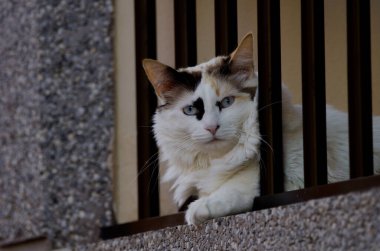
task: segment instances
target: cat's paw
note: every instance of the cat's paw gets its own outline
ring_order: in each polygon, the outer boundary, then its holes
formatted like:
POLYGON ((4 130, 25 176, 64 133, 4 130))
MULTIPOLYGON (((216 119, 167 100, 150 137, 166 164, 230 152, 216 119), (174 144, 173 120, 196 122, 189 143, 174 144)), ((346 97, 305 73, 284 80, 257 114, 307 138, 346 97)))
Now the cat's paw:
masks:
POLYGON ((210 211, 207 204, 207 200, 206 198, 202 198, 197 200, 190 204, 188 210, 186 211, 185 218, 187 223, 191 225, 198 225, 212 218, 210 211))

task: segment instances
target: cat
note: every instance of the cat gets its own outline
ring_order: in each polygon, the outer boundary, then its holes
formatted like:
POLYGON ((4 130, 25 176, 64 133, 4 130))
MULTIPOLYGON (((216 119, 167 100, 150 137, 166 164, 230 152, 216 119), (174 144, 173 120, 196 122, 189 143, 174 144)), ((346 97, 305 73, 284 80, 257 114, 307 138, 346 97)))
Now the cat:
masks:
MULTIPOLYGON (((190 204, 185 214, 186 223, 196 225, 213 218, 250 211, 255 197, 260 195, 260 138, 257 106, 258 78, 254 70, 253 55, 253 36, 250 32, 242 40, 236 49, 229 56, 219 56, 199 65, 176 70, 155 60, 143 59, 143 67, 149 80, 155 89, 159 104, 153 119, 154 123, 153 130, 160 152, 161 161, 167 162, 168 168, 162 180, 174 182, 172 187, 174 200, 180 206, 191 196, 195 195, 199 198, 190 204)), ((291 95, 284 85, 282 89, 283 101, 284 173, 285 190, 303 188, 302 107, 291 103, 291 95)), ((328 179, 331 183, 349 178, 347 114, 327 106, 328 179)), ((374 119, 374 161, 377 174, 380 170, 380 117, 374 119)))

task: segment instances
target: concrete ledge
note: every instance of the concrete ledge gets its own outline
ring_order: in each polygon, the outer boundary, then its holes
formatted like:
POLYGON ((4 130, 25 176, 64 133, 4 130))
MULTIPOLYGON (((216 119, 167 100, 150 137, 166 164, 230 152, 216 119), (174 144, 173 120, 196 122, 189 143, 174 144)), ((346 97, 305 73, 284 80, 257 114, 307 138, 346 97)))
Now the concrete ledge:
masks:
POLYGON ((148 232, 87 245, 75 247, 77 251, 91 250, 95 251, 100 250, 170 250, 174 249, 215 250, 313 250, 380 250, 380 188, 375 188, 367 191, 310 201, 302 203, 217 219, 208 222, 198 227, 184 225, 152 232, 148 232))
POLYGON ((40 237, 36 237, 27 239, 17 239, 10 241, 12 242, 5 243, 1 243, 0 246, 0 251, 48 251, 52 250, 52 245, 50 240, 44 236, 38 236, 40 237))

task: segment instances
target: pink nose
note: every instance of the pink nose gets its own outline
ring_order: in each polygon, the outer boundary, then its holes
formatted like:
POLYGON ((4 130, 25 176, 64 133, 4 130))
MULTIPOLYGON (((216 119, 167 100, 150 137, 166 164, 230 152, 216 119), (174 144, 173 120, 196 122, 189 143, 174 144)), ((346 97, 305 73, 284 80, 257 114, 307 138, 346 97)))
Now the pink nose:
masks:
POLYGON ((211 126, 204 128, 211 133, 213 135, 215 135, 217 130, 218 130, 219 126, 219 125, 215 126, 211 126))

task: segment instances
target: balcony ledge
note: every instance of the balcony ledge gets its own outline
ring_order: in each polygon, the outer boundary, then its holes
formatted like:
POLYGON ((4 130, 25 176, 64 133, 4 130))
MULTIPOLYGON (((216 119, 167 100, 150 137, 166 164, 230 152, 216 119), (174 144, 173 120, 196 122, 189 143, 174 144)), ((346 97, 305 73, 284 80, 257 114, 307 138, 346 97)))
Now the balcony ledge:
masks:
POLYGON ((198 250, 228 250, 232 249, 243 250, 328 250, 380 250, 380 188, 373 188, 369 190, 310 201, 221 218, 209 221, 199 226, 192 226, 182 225, 113 239, 76 247, 74 250, 82 251, 89 250, 153 250, 191 249, 198 250))

